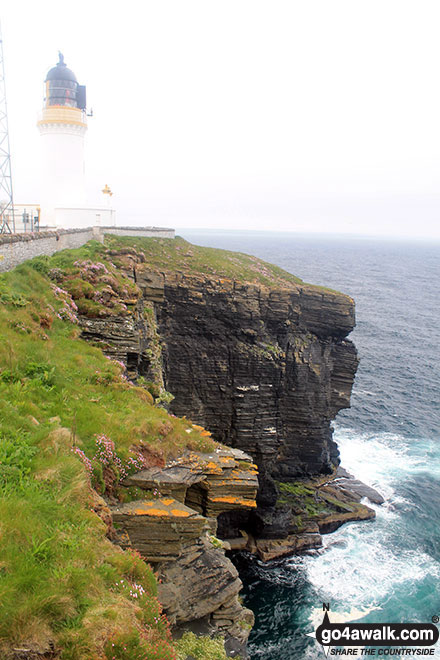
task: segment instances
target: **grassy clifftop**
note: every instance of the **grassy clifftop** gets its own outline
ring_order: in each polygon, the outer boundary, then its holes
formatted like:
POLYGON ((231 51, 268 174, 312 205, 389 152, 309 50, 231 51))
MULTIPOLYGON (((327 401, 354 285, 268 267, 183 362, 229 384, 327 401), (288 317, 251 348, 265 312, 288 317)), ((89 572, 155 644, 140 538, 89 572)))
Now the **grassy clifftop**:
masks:
MULTIPOLYGON (((68 276, 71 287, 74 279, 91 284, 77 276, 83 266, 73 265, 80 253, 90 266, 101 247, 94 244, 79 251, 33 260, 0 277, 0 495, 0 657, 5 658, 42 658, 128 660, 170 660, 181 656, 168 631, 168 625, 156 597, 156 580, 151 570, 136 553, 123 552, 107 539, 108 527, 105 503, 96 493, 115 499, 122 496, 118 483, 126 474, 180 452, 184 448, 211 450, 214 444, 207 433, 186 420, 173 417, 155 404, 149 392, 126 381, 122 365, 105 358, 101 351, 80 339, 76 321, 76 306, 70 294, 55 281, 60 272, 68 276)), ((114 286, 127 287, 128 298, 130 282, 115 278, 114 286)), ((223 657, 217 649, 205 657, 223 657)))
POLYGON ((162 270, 179 271, 191 274, 204 274, 208 276, 222 277, 244 282, 251 282, 271 287, 288 287, 294 284, 302 283, 302 280, 278 267, 253 256, 242 253, 193 245, 180 237, 173 240, 166 239, 146 238, 116 237, 108 235, 105 241, 110 248, 132 247, 145 254, 146 259, 151 266, 162 270))

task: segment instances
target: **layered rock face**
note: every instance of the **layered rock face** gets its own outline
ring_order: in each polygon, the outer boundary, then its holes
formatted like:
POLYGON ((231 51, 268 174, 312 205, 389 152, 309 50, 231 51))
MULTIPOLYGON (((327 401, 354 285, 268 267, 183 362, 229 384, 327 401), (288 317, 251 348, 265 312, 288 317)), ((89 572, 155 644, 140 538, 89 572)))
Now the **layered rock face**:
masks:
POLYGON ((310 285, 293 283, 284 288, 275 288, 216 277, 153 270, 144 259, 133 253, 125 256, 124 270, 136 283, 142 294, 131 317, 83 320, 83 333, 87 338, 100 341, 105 351, 127 363, 129 378, 143 376, 161 383, 175 396, 169 409, 177 415, 186 415, 211 431, 216 440, 245 451, 251 455, 259 470, 258 511, 251 516, 238 513, 221 515, 220 531, 225 538, 235 537, 243 527, 260 537, 285 538, 292 526, 286 513, 276 505, 279 494, 276 482, 289 482, 312 475, 330 474, 339 461, 337 448, 332 439, 331 423, 340 409, 349 407, 352 386, 358 363, 356 348, 346 337, 354 327, 354 302, 348 296, 310 285))
POLYGON ((175 395, 171 410, 180 415, 187 414, 211 430, 216 439, 251 453, 262 473, 284 481, 303 475, 330 472, 338 457, 337 449, 332 440, 330 423, 339 410, 349 406, 351 390, 358 362, 355 346, 346 337, 354 325, 354 304, 350 297, 309 286, 292 285, 291 289, 278 290, 230 281, 168 275, 165 280, 163 303, 157 307, 159 333, 163 344, 164 381, 167 389, 175 395))
POLYGON ((136 549, 154 566, 159 575, 159 598, 173 627, 211 634, 221 633, 225 639, 225 648, 231 656, 247 657, 246 642, 253 623, 253 614, 239 602, 238 595, 242 585, 235 567, 225 555, 223 544, 214 536, 217 526, 217 517, 227 511, 255 508, 258 483, 256 470, 249 456, 238 450, 218 450, 209 455, 190 451, 162 468, 146 469, 127 478, 123 485, 140 487, 149 498, 110 507, 119 545, 136 549))

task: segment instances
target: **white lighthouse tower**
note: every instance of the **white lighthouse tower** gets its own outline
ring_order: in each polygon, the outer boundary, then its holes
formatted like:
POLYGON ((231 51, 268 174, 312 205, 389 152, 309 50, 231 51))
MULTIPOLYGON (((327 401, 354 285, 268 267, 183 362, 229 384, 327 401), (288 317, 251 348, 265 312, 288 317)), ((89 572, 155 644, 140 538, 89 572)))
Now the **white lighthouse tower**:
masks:
POLYGON ((111 226, 115 224, 115 212, 108 203, 104 208, 100 199, 96 206, 86 201, 86 185, 84 147, 84 140, 87 129, 86 102, 86 87, 78 84, 75 74, 65 64, 63 55, 59 53, 59 62, 48 71, 45 82, 45 96, 43 109, 37 124, 42 138, 42 179, 40 203, 40 226, 63 228, 78 228, 99 225, 111 226))
POLYGON ((72 227, 87 226, 87 214, 81 213, 85 206, 86 198, 84 148, 84 139, 87 129, 85 87, 78 84, 75 74, 65 65, 63 55, 59 52, 59 60, 56 66, 50 69, 45 80, 45 98, 44 105, 38 125, 42 139, 42 160, 41 223, 50 226, 63 226, 66 214, 63 210, 68 211, 68 224, 72 227))

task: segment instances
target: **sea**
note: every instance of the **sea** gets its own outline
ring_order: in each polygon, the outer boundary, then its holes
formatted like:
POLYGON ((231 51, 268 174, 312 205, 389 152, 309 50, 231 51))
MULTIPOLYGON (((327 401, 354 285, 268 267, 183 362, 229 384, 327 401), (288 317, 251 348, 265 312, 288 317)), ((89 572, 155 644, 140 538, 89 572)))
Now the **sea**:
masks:
MULTIPOLYGON (((308 282, 329 287, 346 293, 355 298, 357 325, 350 337, 356 344, 360 358, 350 409, 339 413, 334 424, 334 436, 339 446, 342 465, 358 478, 377 489, 386 499, 385 504, 375 507, 376 519, 370 522, 350 523, 323 537, 324 547, 319 551, 266 564, 250 556, 239 556, 236 560, 244 585, 243 602, 255 612, 255 626, 250 636, 249 650, 252 660, 312 660, 324 658, 323 648, 309 635, 322 620, 324 603, 330 605, 330 621, 335 613, 339 621, 382 622, 428 622, 440 612, 440 243, 357 237, 260 232, 180 230, 179 234, 193 243, 249 253, 280 266, 308 282)), ((440 659, 440 641, 433 656, 440 659)))

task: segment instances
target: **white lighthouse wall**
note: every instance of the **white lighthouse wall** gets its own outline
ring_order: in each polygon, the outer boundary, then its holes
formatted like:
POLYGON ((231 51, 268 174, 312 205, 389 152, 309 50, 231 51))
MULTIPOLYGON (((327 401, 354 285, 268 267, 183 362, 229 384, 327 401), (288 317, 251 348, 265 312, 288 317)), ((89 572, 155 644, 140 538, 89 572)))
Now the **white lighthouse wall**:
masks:
POLYGON ((101 226, 112 227, 116 225, 116 214, 115 209, 94 207, 89 206, 85 207, 57 207, 54 211, 54 215, 57 227, 66 228, 82 228, 94 226, 97 227, 101 226))
MULTIPOLYGON (((60 225, 61 218, 57 218, 55 208, 84 207, 86 200, 84 142, 85 129, 79 126, 58 124, 50 124, 40 127, 42 146, 42 179, 41 202, 41 223, 50 226, 66 226, 63 221, 60 225)), ((69 224, 72 228, 90 226, 90 216, 83 221, 79 213, 74 225, 70 223, 73 218, 69 218, 69 224)))

